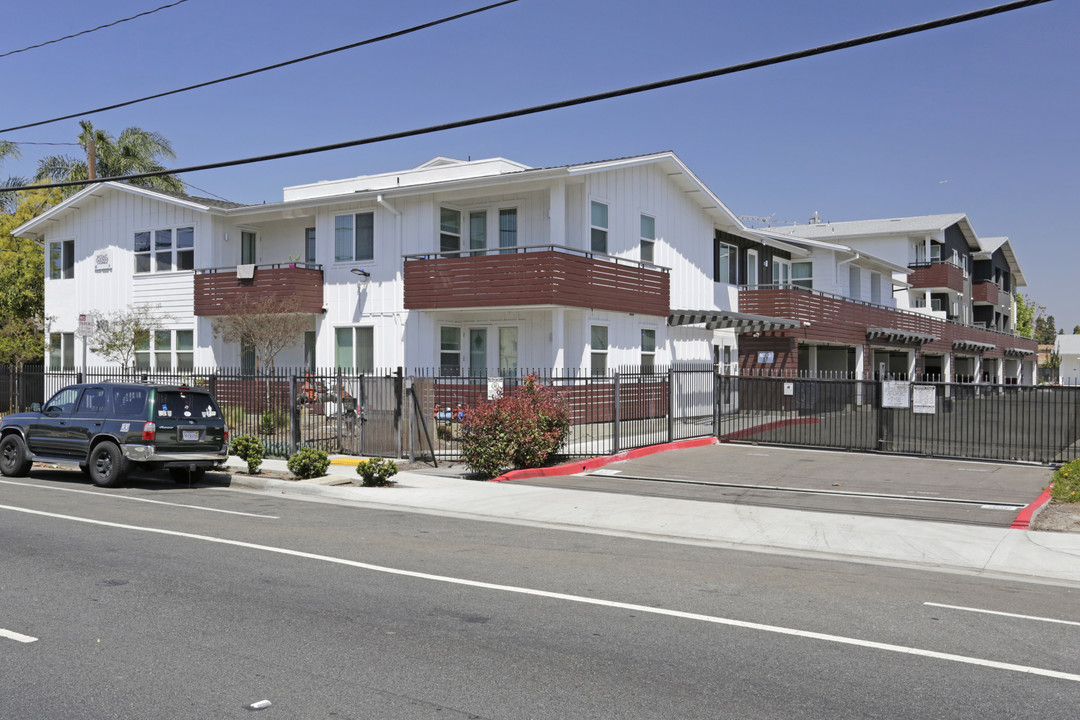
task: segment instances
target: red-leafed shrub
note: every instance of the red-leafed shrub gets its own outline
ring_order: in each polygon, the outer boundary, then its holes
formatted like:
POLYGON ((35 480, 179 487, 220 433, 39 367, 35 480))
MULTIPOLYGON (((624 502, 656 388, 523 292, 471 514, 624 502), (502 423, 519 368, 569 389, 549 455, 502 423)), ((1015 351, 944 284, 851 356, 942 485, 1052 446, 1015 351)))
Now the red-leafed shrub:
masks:
POLYGON ((570 428, 570 417, 568 405, 555 389, 541 384, 537 375, 525 376, 523 385, 505 391, 503 395, 491 401, 467 407, 461 437, 462 461, 475 473, 484 477, 493 477, 506 467, 540 467, 556 453, 565 441, 570 428))

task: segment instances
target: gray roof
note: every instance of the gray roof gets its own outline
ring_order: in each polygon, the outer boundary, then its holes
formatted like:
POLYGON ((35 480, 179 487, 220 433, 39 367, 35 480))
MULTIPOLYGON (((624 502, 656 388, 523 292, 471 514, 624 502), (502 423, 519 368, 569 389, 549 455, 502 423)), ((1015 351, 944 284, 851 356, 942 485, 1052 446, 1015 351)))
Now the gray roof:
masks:
POLYGON ((790 226, 770 227, 770 231, 808 238, 849 237, 890 234, 915 234, 939 231, 965 219, 965 215, 960 213, 910 217, 838 222, 823 222, 790 226))

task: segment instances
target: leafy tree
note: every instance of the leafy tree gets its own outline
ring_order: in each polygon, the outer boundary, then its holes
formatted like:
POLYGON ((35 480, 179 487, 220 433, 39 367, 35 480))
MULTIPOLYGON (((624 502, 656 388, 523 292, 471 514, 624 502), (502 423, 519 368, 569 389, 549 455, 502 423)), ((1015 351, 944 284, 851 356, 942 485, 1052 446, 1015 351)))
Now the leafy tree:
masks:
POLYGON ((1080 334, 1080 325, 1076 325, 1073 329, 1072 334, 1080 334))
MULTIPOLYGON (((44 266, 44 250, 41 244, 33 240, 14 237, 11 232, 59 201, 60 193, 55 190, 35 190, 20 193, 12 213, 0 213, 0 363, 19 364, 43 360, 45 330, 43 276, 44 266)), ((15 198, 16 193, 5 194, 15 198)))
POLYGON ((1055 320, 1053 315, 1041 316, 1035 318, 1035 338, 1039 344, 1054 344, 1057 333, 1055 320))
MULTIPOLYGON (((27 181, 21 177, 12 176, 7 178, 0 178, 0 213, 11 214, 15 212, 18 203, 18 199, 15 192, 4 192, 3 188, 25 185, 27 181)), ((19 158, 21 155, 16 144, 12 142, 0 140, 0 165, 6 157, 19 158)))
POLYGON ((172 318, 161 312, 160 306, 142 306, 130 306, 126 309, 112 312, 103 320, 98 322, 97 328, 90 340, 90 350, 126 368, 135 368, 135 352, 148 346, 152 332, 166 323, 172 318))
POLYGON ((1036 315, 1041 307, 1035 303, 1029 300, 1022 294, 1018 292, 1015 294, 1016 312, 1016 328, 1018 335, 1030 338, 1034 337, 1035 327, 1034 323, 1036 315))
POLYGON ((253 348, 266 380, 266 400, 270 402, 271 390, 271 375, 274 369, 277 355, 286 348, 295 345, 312 325, 311 314, 300 313, 300 300, 292 295, 281 295, 262 298, 245 303, 234 308, 234 314, 213 317, 212 322, 214 334, 224 340, 253 348))
MULTIPOLYGON (((89 172, 86 159, 90 138, 94 140, 97 177, 117 177, 145 172, 164 170, 163 159, 175 159, 176 155, 169 140, 160 134, 137 127, 127 127, 116 138, 106 131, 94 128, 90 121, 80 121, 81 130, 78 140, 84 151, 83 158, 60 155, 49 156, 40 160, 35 179, 41 181, 88 180, 89 172)), ((153 177, 132 179, 131 184, 154 189, 175 192, 183 192, 183 185, 174 174, 153 177)), ((71 195, 77 188, 67 188, 65 194, 71 195)))

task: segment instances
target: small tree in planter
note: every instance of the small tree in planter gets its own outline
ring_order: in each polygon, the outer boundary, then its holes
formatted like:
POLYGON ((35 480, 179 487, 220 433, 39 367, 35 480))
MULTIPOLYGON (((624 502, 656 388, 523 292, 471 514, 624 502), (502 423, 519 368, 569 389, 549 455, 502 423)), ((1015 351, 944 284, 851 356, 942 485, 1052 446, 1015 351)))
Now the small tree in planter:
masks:
POLYGON ((306 479, 325 476, 330 463, 326 451, 309 447, 302 447, 287 460, 287 466, 291 473, 299 479, 306 479))
POLYGON ((260 465, 265 454, 265 449, 262 441, 258 438, 252 435, 241 435, 232 439, 231 444, 231 452, 239 457, 247 463, 249 474, 258 474, 260 465))
POLYGON ((537 375, 527 375, 523 385, 491 401, 466 408, 461 438, 461 459, 474 472, 484 477, 493 477, 506 467, 540 467, 556 454, 565 441, 570 428, 570 412, 565 400, 553 387, 541 385, 537 375))
POLYGON ((383 458, 373 458, 368 460, 360 460, 357 465, 357 474, 361 476, 363 486, 370 487, 385 487, 395 484, 390 478, 398 473, 398 466, 391 460, 383 458))

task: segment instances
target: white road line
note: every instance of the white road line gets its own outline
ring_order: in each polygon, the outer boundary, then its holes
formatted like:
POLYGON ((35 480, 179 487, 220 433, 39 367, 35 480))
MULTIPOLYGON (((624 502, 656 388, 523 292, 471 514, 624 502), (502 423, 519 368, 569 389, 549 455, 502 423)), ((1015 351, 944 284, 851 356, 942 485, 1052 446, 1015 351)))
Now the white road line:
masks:
POLYGON ((340 558, 269 546, 163 529, 130 525, 4 505, 0 505, 0 509, 40 516, 115 528, 186 538, 338 564, 376 572, 483 589, 521 594, 689 620, 880 650, 1071 681, 1080 683, 1080 674, 1067 673, 1058 671, 910 647, 720 617, 520 587, 502 585, 381 566, 340 558))
POLYGON ((281 517, 256 514, 213 508, 154 500, 97 491, 92 491, 61 487, 47 486, 4 480, 0 480, 0 483, 45 490, 62 491, 93 495, 97 497, 134 501, 207 511, 228 514, 268 519, 279 519, 281 517))
POLYGON ((1030 620, 1046 622, 1076 626, 1080 626, 1080 622, 1035 616, 983 609, 943 604, 931 602, 924 602, 924 605, 929 606, 971 612, 995 615, 1030 620))
POLYGON ((0 637, 3 637, 23 643, 31 643, 38 640, 38 638, 25 635, 12 631, 0 628, 0 637))

